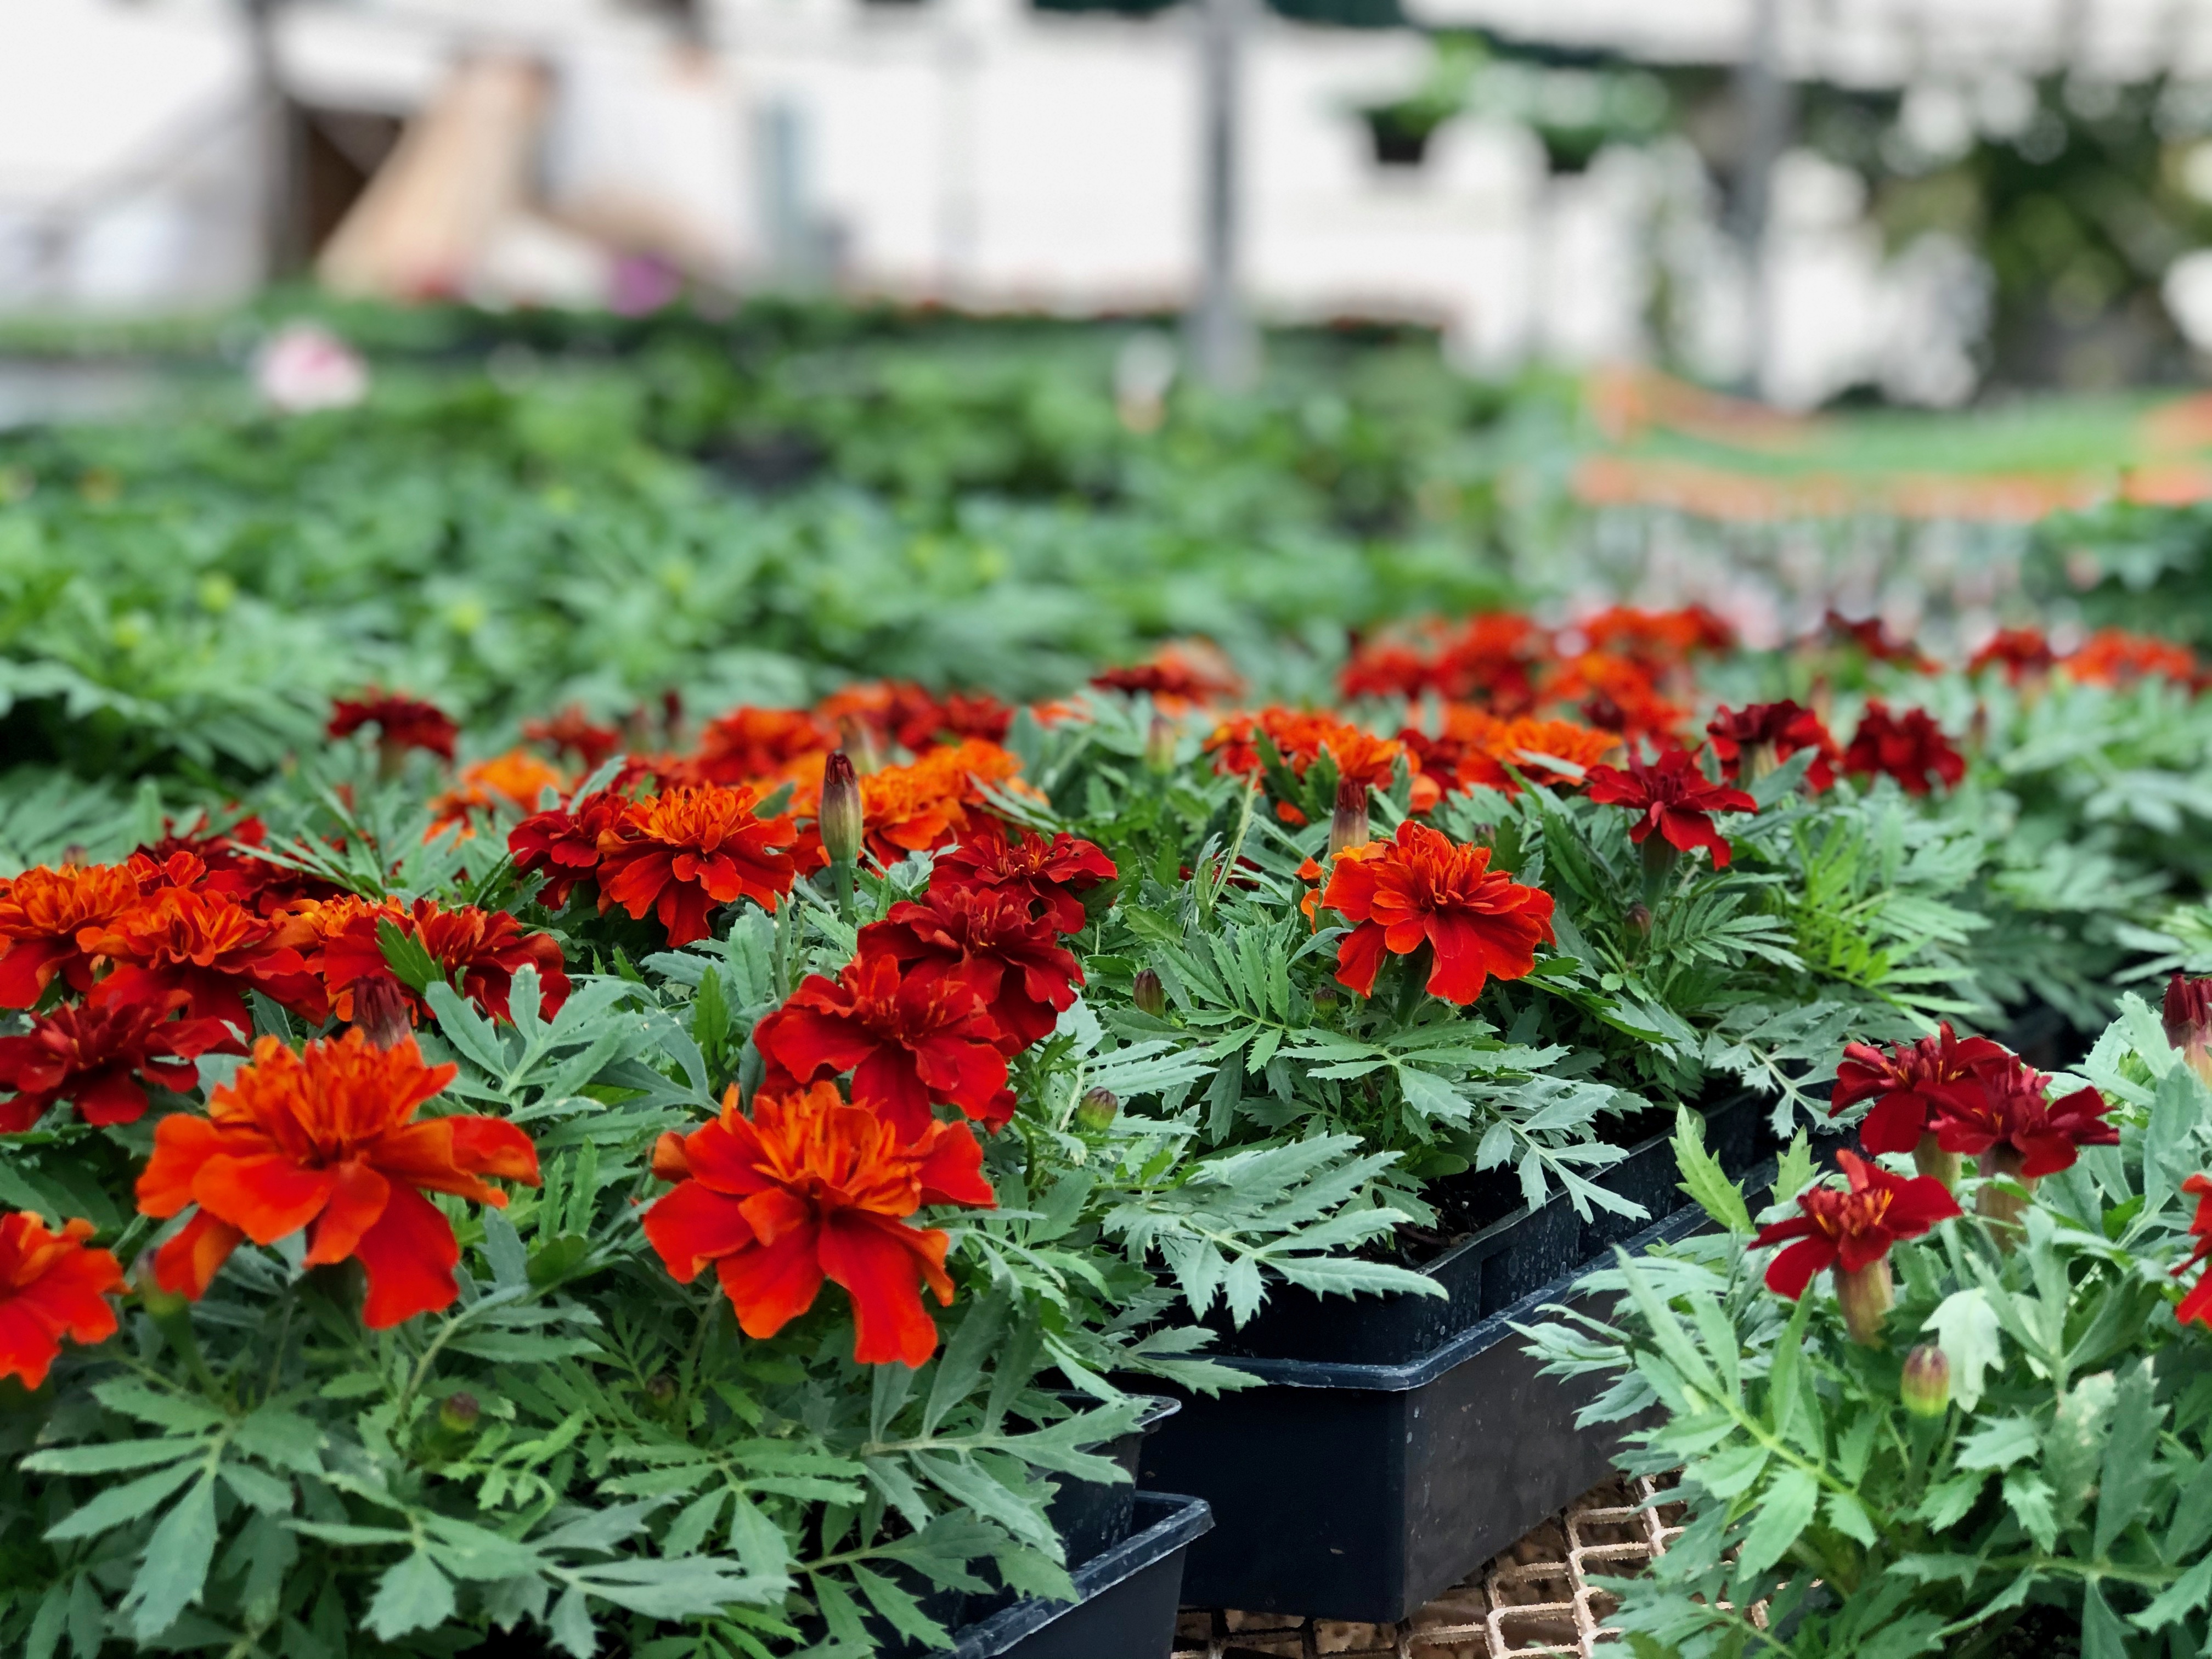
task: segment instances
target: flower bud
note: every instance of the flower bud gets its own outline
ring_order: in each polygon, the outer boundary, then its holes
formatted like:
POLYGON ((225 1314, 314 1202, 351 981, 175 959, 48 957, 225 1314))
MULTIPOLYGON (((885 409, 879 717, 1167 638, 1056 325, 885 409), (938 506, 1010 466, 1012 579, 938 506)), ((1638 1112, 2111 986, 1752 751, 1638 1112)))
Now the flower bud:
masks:
POLYGON ((1950 1367, 1947 1355, 1938 1345, 1923 1344, 1915 1346, 1905 1358, 1901 1376, 1900 1397, 1905 1410, 1914 1415, 1930 1418, 1942 1416, 1948 1408, 1950 1395, 1950 1367))
POLYGON ((1327 1012, 1334 1010, 1340 1000, 1339 994, 1334 986, 1325 983, 1316 988, 1312 994, 1312 1002, 1316 1012, 1327 1012))
POLYGON ((666 1406, 675 1400, 678 1391, 674 1377, 665 1372, 659 1372, 649 1378, 645 1384, 645 1392, 656 1405, 666 1406))
POLYGON ((356 979, 352 987, 352 1024, 377 1048, 389 1050, 412 1034, 412 1015, 406 994, 397 981, 382 974, 356 979))
POLYGON ((1133 1004, 1138 1010, 1155 1018, 1164 1018, 1167 1009, 1167 1001, 1163 982, 1153 969, 1147 968, 1138 972, 1134 978, 1132 993, 1133 1004))
POLYGON ((653 1148, 651 1161, 651 1170, 656 1179, 672 1182, 681 1182, 690 1176, 684 1136, 676 1131, 665 1131, 658 1139, 653 1148))
POLYGON ((849 866, 857 862, 863 834, 863 805, 854 762, 842 749, 830 754, 825 762, 817 822, 824 849, 834 864, 849 866))
POLYGON ((1333 858, 1347 849, 1367 844, 1371 838, 1369 815, 1369 788, 1364 783, 1344 778, 1338 782, 1328 846, 1328 856, 1333 858))
POLYGON ((1110 1127, 1118 1113, 1118 1097, 1109 1090, 1102 1086, 1088 1090, 1081 1098, 1075 1114, 1076 1121, 1083 1130, 1091 1133, 1102 1133, 1110 1127))
POLYGON ((1624 914, 1624 920, 1630 929, 1640 938, 1649 938, 1653 924, 1653 913, 1649 906, 1640 902, 1631 903, 1624 914))
POLYGON ((458 1435, 474 1432, 482 1414, 480 1404, 474 1395, 464 1390, 458 1390, 447 1396, 440 1405, 438 1413, 439 1425, 447 1432, 458 1435))
POLYGON ((2202 1079, 2212 1084, 2212 978, 2189 979, 2177 973, 2169 982, 2163 1002, 2163 1022, 2169 1042, 2182 1051, 2189 1065, 2202 1079))
POLYGON ((1886 1346, 1881 1327, 1894 1304, 1894 1286, 1886 1255, 1854 1273, 1838 1266, 1835 1273, 1837 1291, 1848 1332, 1854 1341, 1873 1348, 1886 1346))
POLYGON ((1154 774, 1164 775, 1173 771, 1177 760, 1177 734, 1175 726, 1164 715, 1156 714, 1151 718, 1144 748, 1143 757, 1146 767, 1154 774))
POLYGON ((132 1269, 131 1284, 146 1311, 157 1321, 172 1318, 186 1310, 190 1300, 183 1294, 164 1289, 158 1281, 155 1249, 149 1247, 137 1255, 132 1269))

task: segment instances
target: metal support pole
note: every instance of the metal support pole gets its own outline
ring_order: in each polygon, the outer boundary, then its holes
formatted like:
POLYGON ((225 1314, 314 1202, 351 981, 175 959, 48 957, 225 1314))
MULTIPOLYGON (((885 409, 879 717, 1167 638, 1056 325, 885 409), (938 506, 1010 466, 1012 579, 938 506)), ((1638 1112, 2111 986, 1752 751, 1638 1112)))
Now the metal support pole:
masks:
POLYGON ((273 25, 280 0, 246 0, 255 129, 259 137, 261 178, 260 223, 264 282, 289 275, 303 259, 305 251, 297 245, 297 228, 303 222, 295 197, 296 168, 291 127, 276 62, 273 25))
POLYGON ((1200 0, 1198 17, 1202 158, 1200 293, 1189 324, 1191 349, 1200 380, 1218 392, 1247 390, 1258 380, 1261 346, 1240 293, 1237 255, 1241 223, 1237 191, 1238 139, 1243 46, 1254 0, 1200 0))
POLYGON ((1735 79, 1735 95, 1741 122, 1741 146, 1737 159, 1733 225, 1750 280, 1750 353, 1746 380, 1747 391, 1760 391, 1771 352, 1774 320, 1766 247, 1774 167, 1790 140, 1795 115, 1795 95, 1780 64, 1779 19, 1781 0, 1752 0, 1751 34, 1735 79))

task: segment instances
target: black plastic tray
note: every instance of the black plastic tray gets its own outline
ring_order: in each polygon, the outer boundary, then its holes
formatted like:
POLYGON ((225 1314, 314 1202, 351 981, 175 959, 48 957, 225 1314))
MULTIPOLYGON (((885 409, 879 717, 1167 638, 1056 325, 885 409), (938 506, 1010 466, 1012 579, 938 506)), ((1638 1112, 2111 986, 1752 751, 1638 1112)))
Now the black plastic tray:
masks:
POLYGON ((981 1621, 955 1632, 949 1659, 1166 1659, 1172 1649, 1187 1558, 1192 1544, 1215 1524, 1208 1504, 1200 1498, 1162 1492, 1135 1492, 1131 1535, 1072 1571, 1079 1600, 1070 1604, 1024 1598, 981 1621))

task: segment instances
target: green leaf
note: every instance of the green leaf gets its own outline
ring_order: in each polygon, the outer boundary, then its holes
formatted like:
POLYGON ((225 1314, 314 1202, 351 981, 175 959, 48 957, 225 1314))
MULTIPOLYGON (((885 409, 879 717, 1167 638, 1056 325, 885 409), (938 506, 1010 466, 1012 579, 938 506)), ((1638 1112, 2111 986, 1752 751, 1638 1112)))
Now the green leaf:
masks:
POLYGON ((2212 1457, 2201 1462, 2177 1501, 2162 1552, 2168 1560, 2181 1560, 2195 1554, 2212 1536, 2212 1457))
POLYGON ((2101 1559, 2138 1515, 2155 1474, 2154 1454, 2166 1413, 2155 1402, 2155 1382, 2153 1364, 2148 1360, 2133 1366, 2120 1383, 2098 1485, 2094 1549, 2101 1559))
POLYGON ((950 1645, 950 1635, 942 1626, 922 1613, 916 1597, 887 1579, 857 1565, 848 1568, 854 1581, 872 1607, 897 1633, 933 1650, 950 1645))
POLYGON ((2002 1469, 2037 1452, 2040 1438, 2037 1425, 2032 1419, 2016 1415, 1990 1421, 1965 1437, 1960 1443, 1956 1460, 1959 1468, 1969 1470, 2002 1469))
POLYGON ((1972 1413, 1980 1402, 1984 1374, 2002 1365, 2001 1323, 1984 1289, 1978 1287, 1954 1292, 1947 1297, 1923 1324, 1923 1330, 1935 1334, 1950 1368, 1953 1401, 1964 1412, 1972 1413))
POLYGON ((218 1537, 214 1478, 203 1475, 168 1511, 149 1540, 143 1559, 121 1606, 130 1613, 132 1633, 143 1644, 168 1630, 186 1606, 200 1600, 218 1537))
POLYGON ((1876 1543, 1877 1534, 1874 1522, 1865 1508, 1856 1497, 1847 1492, 1829 1493, 1825 1504, 1828 1524, 1865 1547, 1871 1548, 1876 1543))
POLYGON ((219 1427, 225 1420, 222 1414, 198 1398, 162 1393, 131 1382, 117 1380, 97 1384, 92 1391, 100 1403, 115 1412, 173 1430, 199 1431, 219 1427))
POLYGON ((592 1659, 599 1644, 585 1594, 580 1587, 571 1586, 558 1600, 548 1624, 553 1640, 574 1659, 592 1659))
POLYGON ((2212 1557, 2197 1561, 2158 1595, 2146 1607, 2130 1616, 2130 1621, 2142 1630, 2152 1632, 2181 1620, 2204 1606, 2212 1595, 2212 1557))
POLYGON ((1986 1482, 1986 1476, 1979 1474, 1954 1475, 1928 1490, 1914 1512, 1938 1532, 1949 1529, 1972 1510, 1986 1482))
POLYGON ((1777 1177, 1770 1195, 1770 1203, 1785 1203, 1794 1199, 1813 1182, 1814 1170, 1808 1133, 1801 1127, 1778 1161, 1777 1177))
POLYGON ((1717 1498, 1724 1500, 1732 1499, 1754 1484, 1765 1468, 1769 1455, 1764 1446, 1753 1443, 1728 1447, 1711 1457, 1690 1465, 1686 1475, 1717 1498))
POLYGON ((2111 1372, 2101 1372, 2081 1378, 2061 1401, 2051 1425, 2043 1437, 2041 1468, 2051 1485, 2057 1524, 2063 1530, 2072 1527, 2086 1506, 2103 1462, 2118 1395, 2117 1382, 2111 1372))
POLYGON ((270 1514, 289 1513, 292 1508, 294 1494, 289 1483, 276 1478, 252 1465, 226 1460, 219 1467, 219 1474, 239 1498, 254 1508, 270 1514))
POLYGON ((206 1452, 209 1444, 205 1440, 167 1438, 151 1441, 131 1441, 52 1449, 33 1453, 21 1460, 21 1468, 28 1472, 69 1474, 104 1474, 169 1462, 206 1452))
POLYGON ((2085 1583, 2081 1625, 2081 1659, 2129 1659, 2126 1633, 2118 1618, 2105 1598, 2098 1583, 2093 1579, 2085 1583))
POLYGON ((201 1472, 200 1464, 185 1463, 144 1476, 119 1486, 106 1488, 46 1531, 46 1537, 55 1541, 92 1537, 145 1515, 201 1472))
POLYGON ((1820 1494, 1818 1480, 1811 1472, 1792 1468, 1783 1472, 1767 1489, 1739 1548, 1737 1579, 1741 1583, 1774 1565, 1791 1547, 1813 1519, 1820 1494))
POLYGON ((445 979, 438 962, 419 940, 387 917, 379 919, 376 930, 380 952, 394 976, 416 994, 422 994, 429 985, 445 979))
POLYGON ((366 1627, 380 1639, 388 1642, 413 1631, 437 1626, 454 1616, 456 1603, 453 1583, 423 1549, 416 1549, 384 1572, 366 1614, 366 1627))
POLYGON ((1742 1192, 1726 1175, 1718 1159, 1705 1151, 1702 1136, 1703 1118, 1686 1104, 1678 1107, 1676 1130, 1673 1144, 1678 1168, 1683 1177, 1680 1188, 1719 1225, 1731 1233, 1747 1236, 1755 1231, 1742 1192))
POLYGON ((2055 1549, 2059 1528, 2054 1510, 2052 1486, 2031 1469, 2014 1468, 2007 1471, 2002 1486, 2004 1499, 2023 1527, 2045 1551, 2055 1549))

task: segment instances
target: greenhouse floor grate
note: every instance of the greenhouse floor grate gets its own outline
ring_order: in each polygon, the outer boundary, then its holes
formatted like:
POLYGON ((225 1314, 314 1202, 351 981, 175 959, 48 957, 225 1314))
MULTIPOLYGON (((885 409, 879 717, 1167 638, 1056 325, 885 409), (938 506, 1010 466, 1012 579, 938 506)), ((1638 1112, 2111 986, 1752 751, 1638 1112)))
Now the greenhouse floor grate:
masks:
POLYGON ((1668 1524, 1669 1509, 1650 1504, 1665 1489, 1650 1479, 1610 1481, 1593 1491, 1400 1625, 1364 1625, 1220 1609, 1185 1608, 1180 1618, 1175 1659, 1504 1659, 1504 1656, 1589 1656, 1613 1634, 1603 1622, 1613 1604, 1590 1578, 1630 1572, 1662 1551, 1680 1528, 1668 1524))

